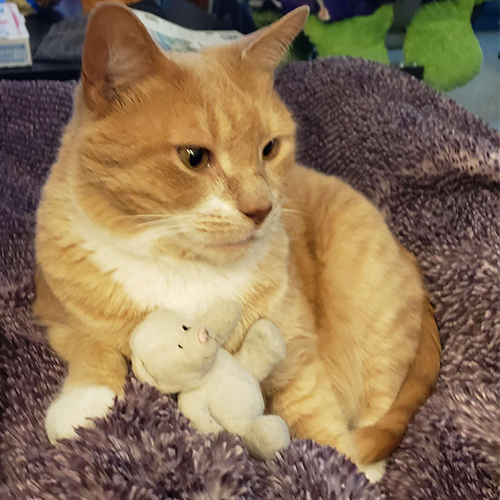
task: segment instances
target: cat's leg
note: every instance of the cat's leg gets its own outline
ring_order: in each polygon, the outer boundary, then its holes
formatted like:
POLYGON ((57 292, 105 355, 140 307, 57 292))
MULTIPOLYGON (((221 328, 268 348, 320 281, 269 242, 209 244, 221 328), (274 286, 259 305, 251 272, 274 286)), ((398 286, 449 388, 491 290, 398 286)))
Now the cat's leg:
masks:
POLYGON ((353 434, 350 430, 348 420, 344 414, 338 396, 330 384, 325 365, 318 359, 304 366, 295 380, 273 398, 270 410, 283 418, 288 425, 293 436, 303 439, 312 439, 319 444, 332 446, 352 460, 371 482, 376 482, 381 479, 385 471, 385 461, 374 464, 360 464, 356 445, 353 434))
POLYGON ((356 449, 348 428, 348 423, 343 413, 338 399, 332 387, 324 365, 321 360, 318 358, 304 365, 289 384, 282 389, 273 397, 269 408, 270 412, 281 416, 288 425, 293 436, 303 439, 312 439, 320 444, 334 447, 356 462, 356 449))
POLYGON ((46 431, 51 443, 63 438, 71 438, 76 436, 75 428, 82 426, 88 427, 92 425, 92 419, 106 416, 113 405, 116 396, 122 394, 127 370, 125 358, 119 351, 99 341, 88 335, 81 334, 66 327, 51 327, 49 333, 52 347, 68 364, 68 373, 61 391, 49 407, 46 417, 46 431))
POLYGON ((316 313, 318 321, 318 352, 325 364, 330 382, 341 399, 342 407, 351 424, 359 462, 369 464, 386 458, 397 448, 411 416, 427 398, 436 378, 439 367, 439 344, 436 326, 431 313, 425 308, 426 300, 422 279, 414 258, 402 247, 390 232, 381 214, 362 196, 335 180, 325 178, 320 180, 325 192, 320 206, 314 207, 315 232, 314 253, 318 268, 315 285, 316 313), (331 191, 326 188, 330 183, 331 191))

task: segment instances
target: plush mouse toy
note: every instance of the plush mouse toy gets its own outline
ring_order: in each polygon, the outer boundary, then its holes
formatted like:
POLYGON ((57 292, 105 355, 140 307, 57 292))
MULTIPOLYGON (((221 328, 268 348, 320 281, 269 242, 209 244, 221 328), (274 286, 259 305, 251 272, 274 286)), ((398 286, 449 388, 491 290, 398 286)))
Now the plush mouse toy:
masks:
POLYGON ((259 384, 286 355, 286 345, 280 332, 272 323, 263 319, 256 322, 248 332, 239 352, 234 356, 221 347, 228 340, 240 318, 241 312, 239 305, 231 302, 225 302, 219 304, 200 320, 194 321, 169 311, 161 310, 152 313, 135 329, 130 340, 132 368, 139 380, 155 386, 165 393, 179 393, 179 408, 198 430, 209 433, 224 430, 239 434, 251 454, 257 458, 266 459, 273 457, 277 451, 289 445, 289 431, 284 421, 276 415, 264 415, 264 402, 259 384))

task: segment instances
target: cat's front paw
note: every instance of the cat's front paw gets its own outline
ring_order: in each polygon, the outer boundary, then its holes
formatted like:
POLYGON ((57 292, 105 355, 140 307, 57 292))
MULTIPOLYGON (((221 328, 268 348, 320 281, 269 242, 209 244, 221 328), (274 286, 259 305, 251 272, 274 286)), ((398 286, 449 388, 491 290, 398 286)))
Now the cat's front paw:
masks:
POLYGON ((75 428, 80 427, 89 427, 93 425, 93 419, 106 416, 110 411, 114 403, 116 395, 112 389, 106 386, 93 386, 75 386, 65 388, 52 403, 49 408, 46 416, 45 425, 50 442, 54 444, 57 440, 65 438, 72 438, 76 436, 75 428))

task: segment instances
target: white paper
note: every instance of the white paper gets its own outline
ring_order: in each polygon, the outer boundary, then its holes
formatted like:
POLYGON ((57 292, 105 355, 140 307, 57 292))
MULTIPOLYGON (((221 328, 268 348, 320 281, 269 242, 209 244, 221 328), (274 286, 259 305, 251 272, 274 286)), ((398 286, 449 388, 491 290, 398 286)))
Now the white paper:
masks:
POLYGON ((229 31, 209 31, 193 30, 182 27, 152 14, 137 10, 133 11, 144 24, 155 41, 163 50, 181 52, 194 52, 208 47, 230 43, 243 36, 242 34, 235 30, 229 31))

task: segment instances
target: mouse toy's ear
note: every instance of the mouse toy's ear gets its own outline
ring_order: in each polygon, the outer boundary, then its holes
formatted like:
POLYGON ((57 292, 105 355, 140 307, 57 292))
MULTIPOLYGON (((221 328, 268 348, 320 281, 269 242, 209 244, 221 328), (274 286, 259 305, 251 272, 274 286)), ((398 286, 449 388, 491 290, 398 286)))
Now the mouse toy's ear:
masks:
POLYGON ((238 303, 230 301, 220 301, 208 312, 200 319, 201 326, 205 327, 214 338, 222 345, 228 340, 241 317, 242 308, 238 303))

